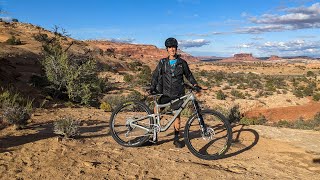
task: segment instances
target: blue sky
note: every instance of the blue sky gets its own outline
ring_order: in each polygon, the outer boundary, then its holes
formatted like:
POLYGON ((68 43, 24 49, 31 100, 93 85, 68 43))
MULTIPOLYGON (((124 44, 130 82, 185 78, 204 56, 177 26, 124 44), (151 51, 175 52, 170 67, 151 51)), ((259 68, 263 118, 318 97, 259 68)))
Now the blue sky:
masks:
POLYGON ((101 39, 140 44, 148 44, 155 45, 160 48, 164 48, 164 42, 167 37, 176 37, 179 42, 179 48, 195 56, 205 55, 220 56, 231 56, 236 53, 244 52, 251 53, 255 56, 268 56, 272 55, 289 56, 306 55, 320 58, 320 1, 312 0, 187 0, 92 0, 56 0, 52 1, 40 0, 0 0, 0 17, 6 19, 15 18, 22 22, 26 22, 41 26, 50 30, 56 25, 67 30, 71 37, 78 39, 101 39))

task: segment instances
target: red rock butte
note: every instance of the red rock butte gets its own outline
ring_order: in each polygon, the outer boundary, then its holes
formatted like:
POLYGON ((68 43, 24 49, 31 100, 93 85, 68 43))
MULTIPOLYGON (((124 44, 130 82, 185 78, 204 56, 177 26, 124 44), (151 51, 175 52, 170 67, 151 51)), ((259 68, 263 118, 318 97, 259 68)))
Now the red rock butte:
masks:
POLYGON ((281 58, 280 57, 275 55, 271 55, 269 59, 268 57, 268 61, 272 61, 281 60, 283 59, 281 58))
POLYGON ((260 60, 254 57, 253 56, 251 53, 240 53, 238 54, 234 54, 234 56, 233 57, 224 59, 218 62, 253 62, 260 61, 260 60))

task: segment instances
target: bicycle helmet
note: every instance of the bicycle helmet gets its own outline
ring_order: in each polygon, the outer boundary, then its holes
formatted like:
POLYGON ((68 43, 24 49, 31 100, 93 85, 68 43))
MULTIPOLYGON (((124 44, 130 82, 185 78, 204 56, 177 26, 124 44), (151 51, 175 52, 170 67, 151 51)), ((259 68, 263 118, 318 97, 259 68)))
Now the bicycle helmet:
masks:
POLYGON ((174 38, 171 37, 171 38, 166 39, 165 44, 166 47, 178 47, 178 41, 174 38))

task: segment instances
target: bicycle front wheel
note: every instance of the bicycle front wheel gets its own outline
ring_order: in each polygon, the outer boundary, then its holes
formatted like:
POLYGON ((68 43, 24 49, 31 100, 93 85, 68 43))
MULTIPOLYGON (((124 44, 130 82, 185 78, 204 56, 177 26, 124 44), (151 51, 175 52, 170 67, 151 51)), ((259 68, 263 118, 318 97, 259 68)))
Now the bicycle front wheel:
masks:
POLYGON ((149 140, 151 134, 150 130, 153 124, 153 118, 150 117, 151 112, 149 108, 143 103, 138 101, 130 101, 121 104, 114 110, 110 118, 110 124, 111 134, 115 141, 119 144, 123 146, 132 147, 139 146, 149 140))
POLYGON ((211 160, 219 159, 226 153, 229 148, 231 144, 232 136, 232 130, 230 124, 227 120, 222 114, 215 111, 208 110, 201 112, 204 122, 206 126, 206 133, 204 134, 200 128, 197 114, 192 115, 187 122, 185 128, 184 136, 185 142, 187 146, 191 153, 198 157, 202 159, 211 160))

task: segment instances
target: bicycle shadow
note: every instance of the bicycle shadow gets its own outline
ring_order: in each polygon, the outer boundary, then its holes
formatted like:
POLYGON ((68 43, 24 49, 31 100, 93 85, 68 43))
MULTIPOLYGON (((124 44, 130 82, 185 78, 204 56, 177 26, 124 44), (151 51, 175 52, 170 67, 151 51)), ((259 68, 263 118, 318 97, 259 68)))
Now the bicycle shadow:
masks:
POLYGON ((87 121, 82 121, 81 120, 82 124, 79 128, 81 135, 77 137, 77 139, 88 138, 94 138, 101 137, 110 136, 109 124, 106 122, 98 120, 85 120, 87 121))
POLYGON ((239 126, 241 126, 239 130, 236 130, 232 132, 232 143, 228 152, 219 158, 220 159, 228 158, 234 156, 238 155, 244 152, 249 150, 255 146, 258 142, 260 137, 258 133, 258 132, 253 129, 244 129, 245 125, 233 125, 232 128, 233 129, 239 126), (244 138, 240 136, 243 134, 245 134, 244 138), (253 139, 249 137, 253 135, 253 139), (242 139, 245 138, 247 139, 242 139), (245 144, 244 142, 245 140, 245 144))

